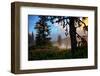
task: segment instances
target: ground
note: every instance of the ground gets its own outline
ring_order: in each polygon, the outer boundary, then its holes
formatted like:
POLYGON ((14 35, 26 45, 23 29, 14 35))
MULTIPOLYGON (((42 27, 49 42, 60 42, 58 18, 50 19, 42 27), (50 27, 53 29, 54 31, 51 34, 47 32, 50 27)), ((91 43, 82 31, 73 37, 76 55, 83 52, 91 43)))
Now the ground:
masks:
POLYGON ((29 52, 28 56, 28 60, 46 60, 59 59, 72 59, 83 58, 87 58, 88 56, 88 51, 86 47, 78 47, 76 51, 75 49, 75 54, 74 52, 73 56, 70 49, 60 49, 56 47, 42 48, 44 47, 39 48, 39 49, 35 47, 34 48, 30 48, 28 54, 29 52))

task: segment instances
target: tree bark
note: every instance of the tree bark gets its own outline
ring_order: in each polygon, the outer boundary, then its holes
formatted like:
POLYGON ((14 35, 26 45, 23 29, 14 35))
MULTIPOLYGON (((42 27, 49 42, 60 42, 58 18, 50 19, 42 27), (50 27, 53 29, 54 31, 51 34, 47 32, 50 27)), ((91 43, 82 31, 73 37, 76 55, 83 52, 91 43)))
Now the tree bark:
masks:
POLYGON ((71 44, 71 48, 72 56, 77 48, 77 44, 76 35, 76 28, 74 24, 76 18, 75 17, 71 17, 69 18, 70 20, 69 26, 70 28, 70 34, 71 44))

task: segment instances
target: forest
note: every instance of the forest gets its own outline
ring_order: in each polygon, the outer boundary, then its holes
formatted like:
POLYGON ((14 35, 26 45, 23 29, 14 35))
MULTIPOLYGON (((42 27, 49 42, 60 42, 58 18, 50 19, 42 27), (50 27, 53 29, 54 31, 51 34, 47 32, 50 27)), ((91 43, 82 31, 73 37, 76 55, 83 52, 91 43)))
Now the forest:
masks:
POLYGON ((71 59, 84 58, 88 58, 88 17, 79 17, 63 16, 53 16, 37 15, 38 16, 33 15, 29 15, 28 18, 28 23, 29 21, 28 25, 29 29, 28 38, 28 60, 44 60, 61 59, 71 59))

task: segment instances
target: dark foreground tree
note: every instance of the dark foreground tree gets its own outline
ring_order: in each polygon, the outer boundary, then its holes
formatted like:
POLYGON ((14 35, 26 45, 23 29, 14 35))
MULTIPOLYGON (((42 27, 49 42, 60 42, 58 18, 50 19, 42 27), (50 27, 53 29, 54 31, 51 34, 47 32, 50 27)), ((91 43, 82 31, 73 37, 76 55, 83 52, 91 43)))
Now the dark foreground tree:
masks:
MULTIPOLYGON (((48 17, 51 22, 54 23, 58 23, 59 25, 59 22, 64 29, 65 29, 65 34, 67 38, 68 34, 70 35, 71 43, 71 50, 73 55, 74 53, 77 48, 77 42, 76 37, 80 38, 81 40, 86 42, 86 40, 79 35, 76 31, 76 28, 81 26, 81 24, 84 24, 83 30, 85 31, 89 31, 87 30, 88 28, 85 23, 81 20, 80 21, 80 17, 72 17, 58 16, 50 16, 48 17), (68 28, 69 26, 69 30, 68 32, 68 28)), ((84 19, 86 18, 84 17, 83 17, 84 19)))
POLYGON ((69 24, 70 30, 69 34, 70 32, 71 45, 72 54, 74 54, 75 50, 77 49, 77 45, 76 34, 76 30, 75 23, 76 17, 70 17, 69 20, 70 20, 69 24))

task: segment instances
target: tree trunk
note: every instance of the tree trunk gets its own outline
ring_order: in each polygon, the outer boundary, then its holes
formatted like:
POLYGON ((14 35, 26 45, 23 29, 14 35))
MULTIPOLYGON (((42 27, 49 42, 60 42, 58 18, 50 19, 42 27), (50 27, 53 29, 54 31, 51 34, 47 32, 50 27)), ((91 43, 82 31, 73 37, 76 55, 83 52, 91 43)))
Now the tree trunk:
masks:
POLYGON ((75 17, 71 17, 69 18, 70 20, 70 26, 69 24, 70 29, 70 33, 71 45, 71 49, 72 55, 73 55, 77 47, 76 32, 76 28, 74 24, 74 22, 76 18, 75 17))

